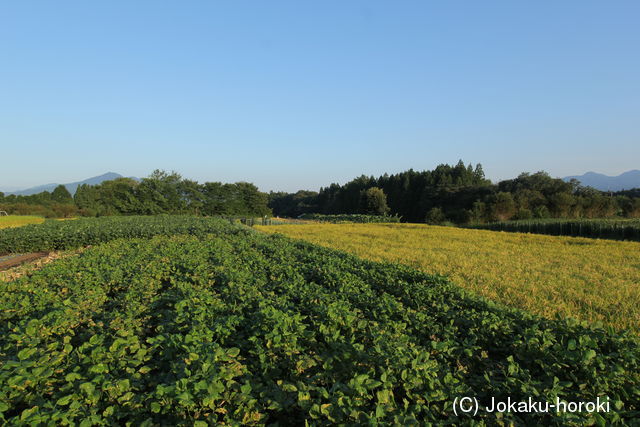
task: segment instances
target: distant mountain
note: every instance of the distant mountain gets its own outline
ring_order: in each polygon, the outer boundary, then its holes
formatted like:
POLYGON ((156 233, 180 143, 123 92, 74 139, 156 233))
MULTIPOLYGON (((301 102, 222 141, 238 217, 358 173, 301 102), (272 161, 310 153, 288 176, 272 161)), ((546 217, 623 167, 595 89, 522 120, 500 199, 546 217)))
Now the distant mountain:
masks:
MULTIPOLYGON (((105 181, 111 180, 123 177, 122 175, 113 172, 109 172, 102 175, 86 179, 85 180, 71 183, 63 184, 72 195, 76 193, 77 187, 83 184, 93 185, 97 185, 105 181)), ((59 184, 55 183, 51 183, 34 187, 19 191, 7 192, 7 194, 24 195, 31 195, 46 191, 52 192, 59 184)), ((139 178, 132 178, 137 180, 139 178)))
POLYGON ((588 172, 580 176, 570 176, 563 178, 564 181, 568 181, 572 179, 576 179, 584 186, 589 186, 602 191, 617 191, 626 190, 634 188, 640 188, 640 170, 632 170, 623 173, 617 176, 609 176, 593 172, 588 172))

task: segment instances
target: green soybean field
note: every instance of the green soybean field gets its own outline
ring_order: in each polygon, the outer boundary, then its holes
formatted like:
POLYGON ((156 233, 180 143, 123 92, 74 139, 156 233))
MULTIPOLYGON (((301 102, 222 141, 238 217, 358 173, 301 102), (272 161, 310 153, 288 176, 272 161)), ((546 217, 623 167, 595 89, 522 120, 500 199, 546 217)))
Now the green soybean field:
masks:
POLYGON ((277 235, 268 235, 217 219, 164 216, 81 220, 0 231, 0 252, 63 249, 92 245, 81 253, 58 260, 13 281, 0 284, 0 420, 6 425, 196 425, 512 425, 590 425, 631 424, 640 418, 640 343, 636 335, 566 319, 550 320, 490 302, 453 285, 446 277, 428 274, 397 264, 372 262, 338 251, 277 235), (606 398, 612 404, 609 412, 490 413, 481 411, 474 417, 453 413, 454 399, 469 395, 488 405, 491 399, 593 401, 606 398))

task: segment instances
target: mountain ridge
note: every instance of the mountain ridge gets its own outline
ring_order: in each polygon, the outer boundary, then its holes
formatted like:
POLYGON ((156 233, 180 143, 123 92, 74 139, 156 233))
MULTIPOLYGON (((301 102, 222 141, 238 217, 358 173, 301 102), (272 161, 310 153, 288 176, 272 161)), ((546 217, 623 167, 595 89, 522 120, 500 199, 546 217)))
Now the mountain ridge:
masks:
MULTIPOLYGON (((93 185, 97 185, 105 181, 111 180, 124 177, 123 175, 113 172, 108 172, 101 175, 88 178, 84 180, 63 184, 72 195, 74 194, 79 186, 84 184, 93 185)), ((56 183, 51 183, 32 187, 22 190, 5 192, 6 195, 21 195, 26 196, 36 194, 45 191, 51 192, 60 184, 56 183)), ((138 180, 138 178, 131 178, 138 180)))
MULTIPOLYGON (((619 191, 640 188, 640 170, 634 169, 622 173, 616 176, 610 176, 592 171, 588 171, 581 175, 567 176, 561 179, 568 182, 572 179, 578 180, 583 186, 587 186, 595 188, 601 191, 619 191)), ((84 184, 93 185, 97 185, 105 181, 125 177, 117 172, 108 172, 101 175, 88 178, 84 180, 63 184, 73 196, 79 186, 84 184)), ((22 195, 26 196, 46 191, 52 192, 60 183, 49 183, 20 190, 8 191, 4 191, 5 195, 22 195)), ((133 177, 128 177, 137 180, 140 178, 133 177)))
POLYGON ((589 171, 581 175, 573 176, 569 176, 562 178, 565 181, 570 181, 572 178, 578 180, 583 186, 587 186, 595 188, 601 191, 615 191, 628 190, 634 188, 640 188, 640 170, 634 169, 622 173, 616 176, 610 176, 595 172, 589 171))

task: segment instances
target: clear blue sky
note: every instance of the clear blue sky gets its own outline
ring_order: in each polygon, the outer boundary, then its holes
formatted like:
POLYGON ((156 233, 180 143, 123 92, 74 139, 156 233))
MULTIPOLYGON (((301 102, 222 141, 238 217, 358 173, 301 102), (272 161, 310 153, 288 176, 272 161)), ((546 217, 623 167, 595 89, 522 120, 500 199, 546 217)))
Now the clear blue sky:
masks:
POLYGON ((20 1, 0 3, 0 188, 24 187, 51 182, 72 182, 109 171, 144 177, 157 168, 176 171, 197 181, 252 181, 263 190, 313 189, 359 176, 434 168, 438 163, 480 162, 491 180, 510 178, 523 171, 546 170, 554 176, 574 175, 591 170, 614 175, 640 166, 640 2, 635 1, 254 1, 20 1))

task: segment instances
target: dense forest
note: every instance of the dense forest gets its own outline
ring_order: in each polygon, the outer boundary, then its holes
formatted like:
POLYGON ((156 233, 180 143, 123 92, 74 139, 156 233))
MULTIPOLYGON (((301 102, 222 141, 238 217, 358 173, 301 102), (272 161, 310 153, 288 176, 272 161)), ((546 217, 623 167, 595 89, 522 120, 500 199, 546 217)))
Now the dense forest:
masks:
POLYGON ((48 217, 131 215, 181 214, 237 216, 270 215, 272 211, 267 207, 268 195, 259 191, 255 185, 245 182, 230 184, 224 184, 217 182, 208 182, 201 184, 195 181, 184 179, 178 174, 156 170, 150 176, 139 181, 129 178, 119 178, 93 186, 85 185, 79 186, 73 197, 62 184, 50 192, 44 192, 28 196, 4 195, 0 192, 0 209, 12 214, 25 214, 40 215, 48 217))
POLYGON ((30 196, 0 195, 0 209, 12 214, 32 214, 50 217, 172 214, 243 216, 276 215, 286 217, 297 217, 306 213, 341 215, 346 214, 387 215, 397 216, 406 222, 474 224, 515 219, 546 218, 587 218, 640 217, 640 189, 609 193, 582 186, 576 181, 567 182, 551 177, 546 172, 524 173, 515 178, 495 184, 486 179, 481 165, 466 165, 461 161, 455 166, 443 164, 432 170, 418 172, 413 170, 377 177, 361 176, 343 185, 333 184, 317 192, 301 190, 295 193, 273 192, 269 194, 260 192, 255 185, 245 182, 226 184, 215 182, 200 183, 182 178, 179 174, 157 170, 148 177, 139 181, 129 178, 119 178, 93 186, 81 185, 73 196, 61 184, 52 193, 44 192, 30 196))
POLYGON ((333 184, 317 192, 301 191, 294 194, 271 192, 269 204, 275 215, 294 217, 307 213, 339 214, 372 213, 397 215, 407 222, 446 223, 480 223, 513 219, 548 218, 583 218, 640 217, 640 194, 634 190, 617 193, 604 193, 589 187, 583 187, 576 181, 567 182, 551 177, 546 172, 524 173, 514 179, 502 181, 496 184, 486 179, 481 165, 471 166, 460 161, 454 166, 443 164, 430 171, 418 172, 411 170, 392 175, 384 175, 377 178, 361 176, 343 185, 333 184), (377 202, 371 197, 372 189, 377 195, 377 202))

